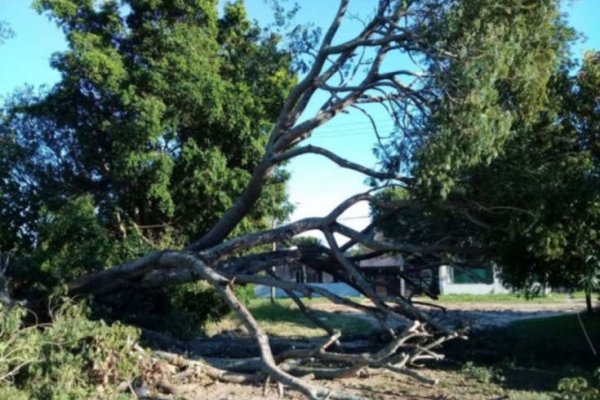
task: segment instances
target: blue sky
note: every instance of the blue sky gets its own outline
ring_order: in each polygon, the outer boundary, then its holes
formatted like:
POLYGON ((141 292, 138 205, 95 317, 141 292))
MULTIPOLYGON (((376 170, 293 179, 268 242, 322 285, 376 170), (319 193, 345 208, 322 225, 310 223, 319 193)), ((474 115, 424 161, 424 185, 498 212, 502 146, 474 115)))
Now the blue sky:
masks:
MULTIPOLYGON (((44 16, 39 15, 31 9, 29 0, 0 0, 0 20, 7 20, 17 35, 0 47, 0 97, 8 95, 16 89, 27 84, 36 86, 46 84, 51 85, 60 78, 59 74, 50 68, 49 61, 52 53, 66 49, 66 45, 61 31, 44 16)), ((309 156, 290 163, 292 175, 288 188, 290 199, 297 207, 292 219, 325 214, 346 197, 365 189, 362 175, 346 171, 317 156, 309 156)), ((373 165, 375 160, 371 152, 373 141, 368 122, 364 117, 343 115, 326 125, 313 135, 312 143, 333 150, 352 160, 373 165)), ((574 55, 580 57, 585 49, 600 49, 600 0, 576 0, 565 3, 563 10, 567 13, 570 24, 587 37, 586 42, 579 42, 573 49, 574 55)), ((298 0, 302 8, 297 17, 298 22, 310 21, 325 28, 331 19, 337 2, 321 0, 298 0)), ((271 13, 264 0, 246 0, 249 16, 263 23, 269 20, 271 13)), ((350 210, 345 216, 348 225, 358 228, 367 224, 368 209, 365 203, 350 210)), ((364 0, 355 0, 352 4, 361 8, 373 4, 364 0)), ((384 130, 391 127, 391 121, 382 120, 380 128, 384 130)), ((344 36, 349 31, 341 31, 344 36)))

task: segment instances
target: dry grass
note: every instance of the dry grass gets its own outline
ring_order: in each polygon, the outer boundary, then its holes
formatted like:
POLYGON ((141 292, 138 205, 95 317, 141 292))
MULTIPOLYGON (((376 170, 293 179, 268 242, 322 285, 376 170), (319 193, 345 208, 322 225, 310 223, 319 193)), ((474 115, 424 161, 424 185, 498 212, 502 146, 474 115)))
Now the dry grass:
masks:
MULTIPOLYGON (((431 386, 420 383, 408 377, 387 373, 375 376, 360 378, 351 378, 334 381, 315 381, 314 384, 340 390, 374 400, 488 400, 492 399, 513 400, 552 400, 551 394, 547 393, 507 389, 495 383, 484 383, 475 378, 464 373, 460 368, 450 369, 425 369, 420 370, 422 374, 440 381, 439 385, 431 386)), ((194 399, 237 400, 259 399, 272 400, 280 399, 274 384, 263 396, 263 385, 244 385, 213 382, 199 386, 195 385, 193 394, 186 398, 194 399)), ((305 400, 303 396, 296 392, 286 391, 283 400, 305 400)))

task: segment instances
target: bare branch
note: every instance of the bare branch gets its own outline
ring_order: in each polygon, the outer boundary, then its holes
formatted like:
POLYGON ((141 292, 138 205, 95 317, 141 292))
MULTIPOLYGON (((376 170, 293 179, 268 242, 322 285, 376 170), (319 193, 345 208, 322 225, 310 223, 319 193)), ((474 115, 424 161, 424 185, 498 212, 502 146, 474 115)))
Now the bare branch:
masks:
POLYGON ((326 149, 312 145, 308 145, 285 152, 275 159, 279 162, 285 161, 304 154, 314 154, 321 155, 329 159, 341 167, 359 172, 374 178, 384 180, 388 179, 403 180, 404 177, 383 172, 379 172, 365 167, 362 165, 349 161, 326 149))

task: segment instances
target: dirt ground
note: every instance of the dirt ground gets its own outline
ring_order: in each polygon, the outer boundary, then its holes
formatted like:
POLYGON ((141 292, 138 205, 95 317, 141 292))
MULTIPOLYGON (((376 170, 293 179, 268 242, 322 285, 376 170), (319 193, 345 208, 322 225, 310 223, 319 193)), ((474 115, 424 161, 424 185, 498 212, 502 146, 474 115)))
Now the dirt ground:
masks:
MULTIPOLYGON (((428 312, 445 325, 451 328, 458 326, 467 326, 474 330, 505 326, 516 320, 554 316, 585 311, 585 301, 581 299, 571 299, 562 301, 540 303, 534 302, 484 303, 459 302, 455 303, 436 303, 446 308, 445 312, 434 308, 422 307, 422 309, 428 312)), ((329 312, 350 313, 357 316, 361 316, 374 322, 375 321, 362 313, 358 313, 346 306, 328 303, 323 303, 312 306, 318 309, 329 312)))
MULTIPOLYGON (((535 393, 504 388, 496 384, 488 382, 484 383, 461 372, 460 365, 448 365, 432 369, 425 368, 419 371, 423 375, 438 381, 438 385, 432 386, 421 383, 409 377, 388 373, 368 377, 344 379, 333 382, 316 380, 315 384, 376 400, 460 400, 521 399, 540 400, 551 399, 550 395, 543 393, 535 393)), ((469 324, 473 330, 501 326, 520 319, 558 315, 583 311, 585 307, 583 300, 567 300, 554 303, 449 303, 441 305, 447 308, 445 312, 433 311, 446 325, 469 324)), ((198 391, 197 385, 188 398, 195 399, 236 400, 281 399, 274 384, 263 394, 264 387, 260 385, 253 386, 207 382, 204 391, 198 391)), ((325 303, 312 305, 324 311, 339 313, 355 312, 343 306, 325 303)), ((292 391, 286 391, 282 399, 299 400, 304 396, 292 391)))
POLYGON ((534 303, 530 302, 514 303, 486 303, 482 304, 470 303, 457 303, 443 304, 447 308, 447 312, 434 312, 445 324, 450 326, 454 325, 467 324, 474 330, 505 326, 514 321, 525 319, 547 317, 568 314, 578 312, 585 311, 585 304, 584 300, 566 300, 561 302, 551 303, 534 303))
MULTIPOLYGON (((438 385, 433 386, 420 383, 408 377, 386 373, 381 375, 368 377, 343 379, 335 382, 327 381, 315 381, 313 384, 342 391, 346 393, 360 396, 364 398, 376 400, 486 400, 496 399, 501 400, 530 398, 543 400, 545 397, 531 397, 529 392, 506 390, 492 383, 483 384, 456 371, 434 370, 424 369, 421 374, 439 381, 438 385)), ((305 399, 299 392, 285 391, 283 398, 279 397, 277 388, 273 385, 268 388, 266 395, 263 395, 264 386, 258 385, 251 386, 246 385, 215 383, 204 385, 205 390, 199 391, 197 386, 184 398, 192 400, 212 399, 217 400, 298 400, 305 399)))

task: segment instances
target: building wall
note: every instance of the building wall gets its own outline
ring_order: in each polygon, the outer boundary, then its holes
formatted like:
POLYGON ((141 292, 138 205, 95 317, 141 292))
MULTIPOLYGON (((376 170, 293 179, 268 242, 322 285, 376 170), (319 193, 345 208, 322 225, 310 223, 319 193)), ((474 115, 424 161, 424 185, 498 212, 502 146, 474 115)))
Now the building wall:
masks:
POLYGON ((368 280, 372 283, 375 289, 376 293, 382 296, 390 296, 405 295, 405 284, 404 280, 400 278, 399 273, 403 271, 404 265, 403 257, 400 255, 391 256, 387 255, 365 260, 359 262, 359 267, 368 280), (382 273, 383 270, 390 271, 394 271, 397 273, 382 273))
MULTIPOLYGON (((316 287, 321 287, 339 296, 344 297, 357 297, 361 294, 345 283, 341 283, 310 283, 306 285, 316 287)), ((266 298, 270 297, 271 291, 271 287, 267 286, 260 285, 256 285, 254 290, 256 298, 266 298)), ((275 298, 288 298, 287 294, 282 289, 278 288, 275 291, 275 298)), ((295 292, 298 297, 304 297, 303 293, 295 292)), ((316 293, 314 297, 319 297, 316 293)))
POLYGON ((493 283, 489 284, 479 283, 453 283, 453 267, 449 266, 440 266, 438 275, 439 281, 439 290, 441 295, 448 294, 498 294, 509 293, 512 291, 503 285, 499 278, 496 270, 494 268, 493 283))
POLYGON ((306 282, 311 283, 326 283, 333 282, 334 280, 333 276, 325 272, 317 272, 308 267, 302 268, 298 266, 283 265, 285 266, 275 266, 275 273, 277 277, 285 281, 303 282, 306 278, 306 282))

